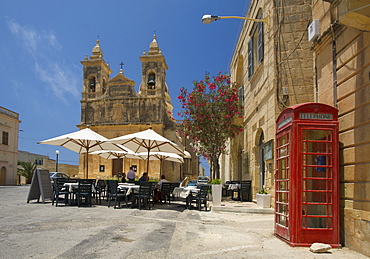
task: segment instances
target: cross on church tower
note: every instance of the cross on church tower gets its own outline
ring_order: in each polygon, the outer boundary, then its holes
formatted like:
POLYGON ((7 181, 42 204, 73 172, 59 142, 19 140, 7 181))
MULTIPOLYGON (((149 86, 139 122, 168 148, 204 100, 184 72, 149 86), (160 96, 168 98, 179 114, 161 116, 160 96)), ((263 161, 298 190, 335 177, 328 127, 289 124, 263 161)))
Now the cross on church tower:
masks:
POLYGON ((123 74, 123 67, 124 63, 121 61, 120 65, 119 63, 120 67, 120 74, 123 74))

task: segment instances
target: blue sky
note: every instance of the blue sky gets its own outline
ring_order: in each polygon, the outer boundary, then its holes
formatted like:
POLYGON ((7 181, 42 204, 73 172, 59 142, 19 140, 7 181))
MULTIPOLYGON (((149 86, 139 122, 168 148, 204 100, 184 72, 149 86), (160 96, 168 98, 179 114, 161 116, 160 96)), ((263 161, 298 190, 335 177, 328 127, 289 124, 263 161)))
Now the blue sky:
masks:
POLYGON ((60 149, 59 163, 78 164, 78 154, 63 148, 47 145, 36 144, 39 141, 79 130, 76 126, 80 123, 80 104, 82 81, 82 66, 80 62, 86 54, 90 56, 99 36, 105 61, 109 62, 114 76, 119 72, 119 62, 124 61, 124 75, 136 82, 136 91, 141 81, 141 63, 139 59, 144 49, 148 50, 155 31, 158 43, 169 67, 167 74, 167 82, 174 107, 175 119, 180 108, 177 98, 181 87, 191 88, 194 80, 202 79, 206 71, 215 74, 219 71, 228 71, 233 52, 243 21, 236 19, 226 19, 207 25, 200 22, 203 14, 244 16, 250 3, 245 0, 162 0, 152 1, 146 0, 76 1, 66 0, 62 1, 40 0, 29 1, 5 0, 0 2, 0 72, 1 106, 20 114, 19 150, 50 156, 51 159, 55 159, 55 150, 60 149))

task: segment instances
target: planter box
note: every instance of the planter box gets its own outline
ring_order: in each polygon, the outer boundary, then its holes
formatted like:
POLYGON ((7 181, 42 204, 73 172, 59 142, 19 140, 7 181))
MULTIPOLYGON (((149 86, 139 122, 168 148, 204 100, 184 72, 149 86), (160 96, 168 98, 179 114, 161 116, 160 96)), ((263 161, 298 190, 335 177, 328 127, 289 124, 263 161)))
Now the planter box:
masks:
POLYGON ((257 199, 257 206, 259 207, 266 208, 270 208, 271 199, 271 195, 269 194, 261 194, 257 193, 256 195, 257 199))
POLYGON ((216 184, 218 185, 212 185, 212 202, 213 206, 221 206, 222 190, 222 185, 216 184))

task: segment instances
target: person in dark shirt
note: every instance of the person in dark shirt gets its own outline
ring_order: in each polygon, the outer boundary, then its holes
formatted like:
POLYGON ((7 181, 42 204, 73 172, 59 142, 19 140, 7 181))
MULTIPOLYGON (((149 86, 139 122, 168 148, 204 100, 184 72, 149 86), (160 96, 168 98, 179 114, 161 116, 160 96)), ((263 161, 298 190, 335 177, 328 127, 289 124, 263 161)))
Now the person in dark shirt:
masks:
POLYGON ((124 183, 126 183, 127 182, 126 177, 126 173, 123 173, 122 176, 121 182, 124 183))
POLYGON ((139 180, 140 181, 148 181, 149 180, 148 173, 146 172, 144 172, 142 176, 139 180))

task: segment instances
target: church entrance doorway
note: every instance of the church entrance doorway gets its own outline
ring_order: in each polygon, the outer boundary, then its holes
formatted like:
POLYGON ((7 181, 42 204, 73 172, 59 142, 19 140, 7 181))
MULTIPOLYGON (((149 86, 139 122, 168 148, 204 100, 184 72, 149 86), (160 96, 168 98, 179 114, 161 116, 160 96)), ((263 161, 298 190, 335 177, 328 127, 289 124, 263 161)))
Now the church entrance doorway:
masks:
POLYGON ((120 159, 113 159, 112 162, 112 176, 115 176, 119 178, 122 177, 123 167, 123 158, 118 158, 120 159))

